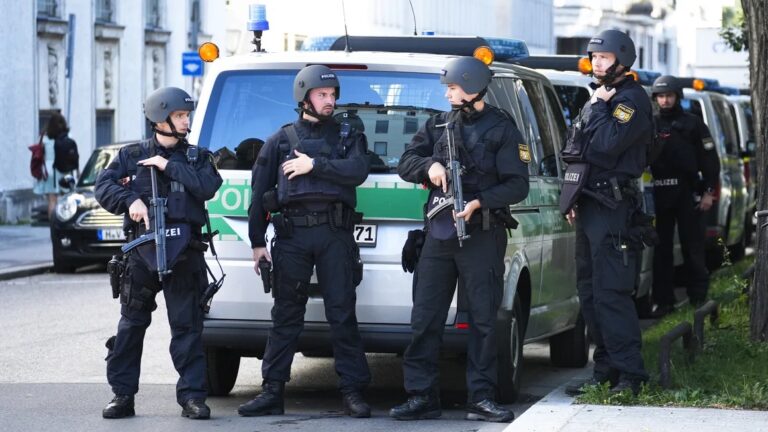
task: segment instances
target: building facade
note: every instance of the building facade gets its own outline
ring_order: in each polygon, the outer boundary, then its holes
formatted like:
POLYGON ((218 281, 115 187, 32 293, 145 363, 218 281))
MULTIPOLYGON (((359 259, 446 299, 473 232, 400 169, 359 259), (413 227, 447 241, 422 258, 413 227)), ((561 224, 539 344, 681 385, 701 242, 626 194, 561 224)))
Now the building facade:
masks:
POLYGON ((182 76, 182 52, 196 50, 196 44, 212 39, 221 44, 225 39, 226 8, 216 0, 0 0, 0 10, 7 11, 0 18, 0 37, 5 41, 4 48, 13 51, 4 53, 9 65, 0 71, 0 89, 5 100, 0 106, 0 115, 6 123, 10 138, 2 142, 5 157, 0 158, 0 222, 14 222, 28 218, 37 197, 31 194, 33 180, 29 173, 28 163, 30 155, 27 146, 36 142, 52 112, 60 112, 68 119, 71 136, 78 144, 82 169, 94 147, 114 142, 137 140, 146 135, 147 127, 142 111, 143 99, 156 88, 173 85, 195 94, 202 79, 182 76))

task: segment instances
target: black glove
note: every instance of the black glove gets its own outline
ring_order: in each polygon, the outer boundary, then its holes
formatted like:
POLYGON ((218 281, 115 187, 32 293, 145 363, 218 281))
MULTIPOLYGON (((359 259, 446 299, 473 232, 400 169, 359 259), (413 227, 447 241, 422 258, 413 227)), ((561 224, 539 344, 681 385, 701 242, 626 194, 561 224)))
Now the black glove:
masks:
POLYGON ((402 257, 401 261, 404 272, 413 273, 419 258, 425 239, 425 232, 422 230, 412 230, 407 233, 409 234, 402 250, 402 257))

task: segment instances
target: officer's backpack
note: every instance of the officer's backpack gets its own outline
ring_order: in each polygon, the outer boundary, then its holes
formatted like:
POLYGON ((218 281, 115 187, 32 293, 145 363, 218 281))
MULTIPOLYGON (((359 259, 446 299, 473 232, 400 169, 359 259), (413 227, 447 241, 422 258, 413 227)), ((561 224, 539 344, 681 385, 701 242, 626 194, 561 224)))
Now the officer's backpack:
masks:
POLYGON ((70 138, 65 136, 65 137, 56 138, 54 146, 55 159, 54 160, 54 168, 60 172, 67 173, 78 169, 79 165, 79 155, 76 142, 70 138))

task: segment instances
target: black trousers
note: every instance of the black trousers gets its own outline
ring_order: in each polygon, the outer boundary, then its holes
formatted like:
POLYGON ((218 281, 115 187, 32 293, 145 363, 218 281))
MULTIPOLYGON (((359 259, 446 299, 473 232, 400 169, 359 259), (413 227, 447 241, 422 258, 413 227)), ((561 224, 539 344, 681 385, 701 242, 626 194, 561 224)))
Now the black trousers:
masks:
POLYGON ((343 393, 363 390, 369 383, 371 378, 356 318, 356 292, 352 277, 352 260, 357 248, 351 231, 342 229, 332 230, 327 223, 310 227, 294 227, 291 238, 278 237, 272 251, 273 264, 276 272, 275 302, 271 312, 273 326, 269 332, 267 344, 262 364, 262 375, 264 379, 285 382, 289 381, 292 362, 297 348, 298 339, 304 327, 304 316, 308 299, 306 289, 309 284, 313 267, 316 269, 319 288, 323 298, 326 317, 330 326, 336 372, 340 379, 339 387, 343 393))
POLYGON ((628 200, 620 201, 618 209, 610 210, 592 199, 585 197, 578 201, 576 232, 577 287, 582 313, 596 345, 593 356, 596 375, 606 377, 615 372, 632 380, 648 380, 648 375, 645 370, 641 353, 641 331, 632 295, 637 275, 639 252, 628 247, 625 254, 621 248, 621 244, 626 244, 626 235, 628 228, 628 217, 634 206, 628 200))
POLYGON ((694 201, 689 199, 678 202, 676 206, 662 208, 656 207, 656 229, 661 242, 654 249, 653 282, 653 297, 656 304, 663 305, 671 305, 675 304, 674 287, 674 276, 673 247, 675 226, 677 226, 682 250, 687 292, 691 302, 699 302, 705 299, 708 291, 709 281, 709 274, 706 264, 705 237, 705 229, 702 212, 695 208, 694 201))
MULTIPOLYGON (((170 353, 175 368, 179 374, 176 388, 177 402, 181 405, 189 399, 203 399, 207 398, 206 383, 206 364, 202 346, 203 313, 199 305, 200 298, 207 284, 202 252, 187 251, 185 259, 176 264, 171 275, 160 285, 156 272, 149 271, 133 253, 127 264, 130 269, 133 290, 143 286, 148 287, 155 291, 163 290, 171 332, 170 353)), ((132 395, 138 392, 141 361, 145 333, 151 322, 151 311, 131 308, 126 305, 121 306, 121 316, 113 349, 107 356, 107 379, 114 393, 132 395)))
POLYGON ((470 231, 471 236, 460 249, 457 240, 436 240, 428 234, 414 275, 413 307, 411 316, 412 340, 404 355, 403 365, 405 390, 410 394, 433 394, 439 392, 439 352, 448 312, 460 276, 464 282, 469 309, 469 339, 467 349, 467 368, 466 375, 469 403, 495 397, 497 381, 497 345, 495 327, 497 313, 503 294, 504 255, 507 243, 506 231, 503 227, 497 226, 488 231, 477 229, 470 231))

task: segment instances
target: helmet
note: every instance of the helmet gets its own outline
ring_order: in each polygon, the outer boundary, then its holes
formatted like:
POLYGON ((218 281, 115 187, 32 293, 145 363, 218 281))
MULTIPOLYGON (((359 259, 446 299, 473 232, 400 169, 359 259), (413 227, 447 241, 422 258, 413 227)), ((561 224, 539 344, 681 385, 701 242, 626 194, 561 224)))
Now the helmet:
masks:
POLYGON ((316 88, 334 87, 336 92, 336 98, 340 98, 340 85, 336 74, 329 68, 323 65, 310 65, 300 70, 296 76, 294 81, 293 92, 294 99, 299 103, 303 102, 306 98, 309 91, 316 88))
POLYGON ((442 84, 455 84, 459 86, 468 94, 476 94, 486 89, 491 80, 492 73, 488 66, 481 61, 473 57, 459 57, 449 61, 442 70, 442 75, 440 79, 442 84))
POLYGON ((195 107, 194 101, 188 93, 181 89, 174 87, 165 87, 156 90, 145 100, 144 107, 144 112, 145 116, 150 122, 155 123, 165 122, 173 111, 193 111, 195 107))
POLYGON ((683 99, 683 92, 679 82, 676 77, 669 75, 665 75, 656 79, 654 82, 651 91, 653 97, 661 93, 673 92, 677 94, 678 100, 683 99))
POLYGON ((615 55, 619 63, 629 69, 634 63, 636 59, 636 53, 634 44, 630 37, 625 33, 618 30, 610 30, 604 30, 590 40, 587 47, 587 51, 590 58, 593 52, 610 52, 615 55))

